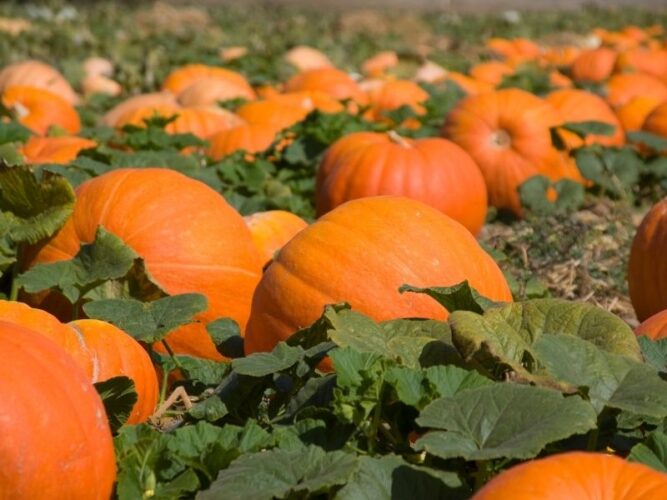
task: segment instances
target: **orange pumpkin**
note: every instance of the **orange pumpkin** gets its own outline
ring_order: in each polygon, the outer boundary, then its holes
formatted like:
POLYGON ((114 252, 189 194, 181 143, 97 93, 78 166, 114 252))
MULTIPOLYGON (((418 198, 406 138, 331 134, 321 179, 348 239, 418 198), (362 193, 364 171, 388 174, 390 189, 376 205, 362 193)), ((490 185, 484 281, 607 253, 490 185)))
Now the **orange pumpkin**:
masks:
POLYGON ((305 46, 298 46, 291 49, 284 55, 284 59, 290 64, 295 67, 300 71, 333 67, 333 64, 327 56, 320 51, 311 47, 305 46))
POLYGON ((21 148, 21 152, 24 156, 25 162, 29 164, 44 164, 48 163, 57 164, 66 164, 75 159, 82 150, 96 147, 97 143, 91 140, 74 136, 49 137, 31 136, 28 140, 21 148))
POLYGON ((431 298, 417 294, 400 294, 397 288, 406 283, 417 286, 452 285, 467 279, 482 295, 501 301, 511 301, 511 294, 505 278, 495 262, 478 244, 470 232, 460 224, 433 208, 418 201, 400 197, 383 196, 353 200, 331 211, 292 238, 281 250, 265 272, 255 292, 245 338, 246 353, 271 350, 279 341, 284 340, 297 330, 313 323, 322 313, 324 305, 347 301, 356 310, 379 321, 402 317, 447 318, 447 312, 431 298))
POLYGON ((443 128, 443 135, 461 146, 475 161, 481 170, 486 182, 490 204, 502 209, 508 209, 517 214, 521 214, 521 206, 517 190, 520 184, 534 175, 542 174, 554 180, 564 177, 577 178, 576 172, 563 171, 563 160, 551 144, 550 128, 561 123, 557 111, 548 103, 538 97, 519 89, 504 89, 465 98, 448 115, 443 128))
POLYGON ((135 424, 145 422, 154 413, 158 398, 158 381, 156 372, 149 356, 140 344, 125 332, 110 324, 103 321, 87 319, 70 322, 68 326, 78 333, 85 343, 93 364, 93 383, 104 381, 117 376, 125 376, 133 380, 138 398, 127 420, 127 424, 135 424))
POLYGON ((238 86, 223 80, 207 77, 196 81, 187 87, 180 93, 178 98, 180 103, 185 106, 215 106, 220 101, 224 101, 234 99, 239 99, 252 100, 256 98, 254 91, 248 86, 238 86))
POLYGON ((489 84, 495 87, 501 84, 505 76, 513 75, 515 71, 514 68, 507 64, 499 61, 487 61, 489 62, 480 63, 472 67, 469 72, 471 77, 483 83, 489 84))
POLYGON ((178 107, 179 105, 174 95, 168 92, 158 92, 156 93, 142 94, 131 97, 118 104, 104 115, 101 120, 102 124, 114 128, 118 127, 120 118, 135 110, 147 107, 158 107, 164 105, 178 107))
POLYGON ((562 73, 556 70, 549 71, 549 83, 552 88, 559 89, 566 88, 570 88, 574 86, 574 84, 571 79, 566 76, 562 73))
POLYGON ((663 101, 653 97, 645 97, 639 96, 631 99, 623 105, 618 108, 616 112, 618 118, 626 132, 641 130, 647 116, 663 101))
POLYGON ((464 74, 452 71, 447 71, 446 80, 452 82, 468 95, 476 95, 482 93, 489 92, 494 89, 494 85, 489 83, 476 80, 465 75, 464 74))
POLYGON ((272 211, 259 212, 244 217, 245 222, 250 230, 253 241, 262 259, 264 268, 272 260, 276 252, 282 248, 291 238, 303 229, 308 226, 307 222, 296 215, 286 211, 280 210, 270 210, 272 211))
POLYGON ((219 132, 208 138, 210 144, 206 152, 209 157, 217 161, 237 151, 241 150, 251 153, 256 153, 264 151, 269 148, 276 138, 276 134, 273 129, 262 124, 245 123, 219 132))
POLYGON ((61 97, 49 91, 34 87, 23 86, 6 87, 2 95, 2 103, 5 107, 13 110, 17 117, 19 122, 37 134, 46 135, 51 127, 56 126, 71 134, 76 134, 80 131, 81 125, 79 117, 74 107, 61 97))
POLYGON ((647 336, 653 340, 659 340, 667 337, 667 309, 666 309, 651 316, 636 327, 634 331, 636 335, 640 336, 641 335, 647 336))
POLYGON ((57 95, 72 105, 78 104, 79 98, 71 86, 60 72, 53 67, 40 61, 32 60, 27 60, 5 66, 0 73, 0 93, 12 86, 27 86, 39 88, 50 92, 57 95))
POLYGON ((370 90, 367 94, 370 107, 365 116, 369 119, 375 121, 383 122, 392 121, 384 114, 397 109, 403 106, 407 106, 414 110, 416 114, 420 115, 424 114, 426 110, 422 104, 429 99, 429 94, 417 84, 413 82, 405 80, 396 80, 392 81, 388 81, 370 90))
POLYGON ((398 57, 395 51, 383 51, 362 62, 362 72, 367 75, 374 77, 384 75, 388 70, 397 66, 398 64, 398 57))
POLYGON ((357 132, 343 137, 330 147, 319 168, 316 181, 316 212, 321 215, 352 199, 383 195, 399 195, 421 201, 437 209, 462 224, 474 234, 478 233, 484 223, 487 210, 487 194, 483 176, 474 161, 463 149, 448 140, 437 138, 429 138, 414 140, 403 138, 393 132, 387 133, 357 132))
POLYGON ((287 91, 319 91, 329 95, 339 100, 350 99, 361 103, 365 102, 364 94, 356 83, 347 73, 335 68, 320 68, 304 71, 299 73, 286 82, 285 87, 287 91))
MULTIPOLYGON (((77 188, 77 199, 73 215, 56 235, 36 249, 36 255, 27 261, 31 265, 70 259, 78 252, 81 244, 92 242, 99 225, 121 238, 143 258, 149 273, 157 284, 169 294, 196 292, 207 295, 209 309, 198 317, 204 322, 224 316, 233 318, 244 328, 248 318, 252 293, 261 274, 261 262, 242 217, 216 192, 204 184, 172 170, 156 168, 140 169, 118 169, 87 181, 77 188)), ((222 359, 200 322, 194 323, 172 333, 166 338, 174 351, 214 359, 222 359)))
POLYGON ((81 85, 83 92, 86 97, 96 94, 105 94, 113 96, 121 95, 122 91, 122 88, 119 83, 107 77, 99 75, 88 75, 82 80, 81 85))
POLYGON ((642 321, 667 308, 667 197, 652 207, 646 215, 637 230, 631 249, 628 267, 628 276, 629 294, 638 319, 642 321))
POLYGON ((209 80, 213 79, 227 84, 250 98, 254 98, 254 92, 244 76, 231 70, 219 67, 209 66, 202 64, 188 64, 173 71, 169 74, 163 83, 162 89, 170 92, 178 96, 194 83, 204 79, 209 80))
POLYGON ((0 400, 0 433, 2 440, 0 447, 0 495, 5 499, 60 498, 80 498, 106 500, 110 498, 116 475, 114 451, 111 433, 102 401, 82 370, 63 349, 40 333, 12 323, 0 322, 0 400))
POLYGON ((663 102, 663 103, 654 108, 646 118, 642 128, 644 131, 664 137, 667 137, 667 102, 663 102))
POLYGON ((667 49, 657 50, 649 50, 645 48, 637 48, 637 49, 626 51, 620 54, 616 65, 618 72, 623 72, 634 71, 651 75, 663 80, 667 79, 667 49))
POLYGON ((535 59, 540 55, 541 51, 540 47, 531 40, 524 38, 516 38, 511 40, 500 38, 492 38, 487 41, 486 45, 493 53, 506 59, 510 59, 519 62, 535 59))
POLYGON ((618 108, 636 97, 651 97, 663 101, 667 100, 667 85, 651 75, 640 73, 631 73, 627 74, 618 74, 613 76, 607 84, 607 99, 613 108, 618 108))
POLYGON ((318 91, 294 91, 275 95, 270 99, 274 101, 292 105, 298 106, 309 112, 316 109, 324 113, 337 113, 345 110, 343 104, 324 92, 318 91))
POLYGON ((550 93, 545 99, 559 111, 562 121, 566 123, 571 122, 597 121, 612 125, 615 129, 614 134, 609 136, 599 135, 589 135, 583 140, 574 134, 565 130, 559 130, 559 134, 564 140, 568 149, 573 149, 584 145, 599 144, 609 146, 621 146, 624 142, 624 135, 622 127, 617 117, 605 101, 598 96, 587 91, 575 89, 564 89, 550 93))
POLYGON ((628 462, 616 456, 599 453, 575 452, 568 452, 541 459, 528 461, 503 472, 485 485, 482 489, 475 494, 472 500, 560 500, 566 498, 580 500, 626 500, 667 498, 667 475, 642 464, 628 462))
POLYGON ((617 52, 611 48, 601 47, 600 48, 585 50, 581 52, 573 62, 570 69, 573 80, 579 83, 601 83, 607 80, 612 74, 617 57, 617 52))
POLYGON ((236 110, 236 114, 248 123, 262 125, 274 131, 275 134, 301 121, 308 115, 309 111, 302 106, 294 103, 284 102, 274 99, 250 102, 242 105, 236 110))

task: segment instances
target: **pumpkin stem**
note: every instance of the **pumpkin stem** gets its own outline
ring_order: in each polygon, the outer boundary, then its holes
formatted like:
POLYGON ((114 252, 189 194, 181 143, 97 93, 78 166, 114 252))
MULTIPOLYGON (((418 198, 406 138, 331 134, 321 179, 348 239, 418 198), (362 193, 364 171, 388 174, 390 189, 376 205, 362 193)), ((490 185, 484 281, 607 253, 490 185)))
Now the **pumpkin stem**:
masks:
POLYGON ((406 148, 410 148, 411 146, 410 142, 395 131, 391 130, 387 132, 388 137, 390 138, 392 142, 406 148))
POLYGON ((505 148, 510 146, 511 142, 511 137, 507 131, 500 129, 491 134, 491 143, 496 147, 501 148, 505 148))

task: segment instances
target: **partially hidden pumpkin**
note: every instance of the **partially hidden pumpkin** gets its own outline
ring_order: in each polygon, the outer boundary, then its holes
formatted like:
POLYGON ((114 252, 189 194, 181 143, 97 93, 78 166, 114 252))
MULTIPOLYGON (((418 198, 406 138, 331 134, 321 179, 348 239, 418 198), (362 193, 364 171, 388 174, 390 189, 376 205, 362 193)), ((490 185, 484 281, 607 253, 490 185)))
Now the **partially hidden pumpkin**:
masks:
POLYGON ((248 153, 258 153, 264 151, 269 148, 276 138, 276 133, 273 128, 260 123, 244 123, 231 128, 220 131, 208 138, 209 144, 206 153, 208 156, 217 161, 237 151, 242 150, 248 153))
POLYGON ((642 126, 642 130, 667 138, 667 100, 661 104, 655 107, 647 116, 642 126))
POLYGON ((639 96, 631 99, 616 110, 616 114, 624 129, 627 132, 640 130, 645 122, 647 116, 662 102, 660 98, 639 96))
POLYGON ((36 87, 48 91, 57 95, 72 105, 78 104, 79 98, 69 83, 59 71, 53 67, 40 61, 34 60, 26 60, 8 65, 2 68, 0 72, 0 93, 9 87, 14 86, 27 86, 36 87))
POLYGON ((497 301, 511 301, 512 297, 506 280, 495 262, 479 245, 471 233, 459 223, 424 203, 402 197, 382 196, 350 201, 331 211, 297 234, 282 248, 264 274, 255 292, 245 338, 246 353, 271 350, 279 341, 284 340, 299 329, 311 325, 322 313, 325 305, 346 301, 356 310, 378 321, 404 317, 445 319, 447 311, 429 297, 412 293, 400 294, 397 289, 405 283, 417 286, 448 286, 466 280, 483 295, 497 301))
POLYGON ((320 68, 303 71, 294 76, 286 82, 285 87, 287 91, 320 91, 329 95, 339 100, 346 99, 351 99, 361 103, 365 102, 365 96, 355 81, 345 72, 336 68, 320 68))
POLYGON ((103 403, 84 372, 61 347, 36 331, 12 323, 0 322, 0 436, 0 496, 3 500, 37 498, 84 498, 94 500, 110 499, 116 475, 113 442, 103 403))
POLYGON ((667 337, 667 309, 666 309, 651 316, 636 327, 634 331, 636 335, 644 335, 654 340, 659 340, 667 337))
POLYGON ((66 164, 75 159, 82 150, 95 147, 97 143, 91 140, 74 136, 57 136, 53 137, 31 136, 28 140, 21 148, 21 152, 25 158, 25 162, 29 164, 44 164, 48 163, 57 164, 66 164))
POLYGON ((579 83, 601 83, 607 80, 612 75, 618 54, 615 50, 607 47, 601 47, 594 49, 583 50, 574 60, 570 68, 571 75, 573 80, 579 83))
POLYGON ((246 224, 250 230, 253 241, 263 261, 264 266, 271 262, 276 252, 280 250, 288 241, 304 228, 308 226, 307 222, 296 215, 283 210, 272 210, 270 211, 258 212, 244 217, 246 224))
POLYGON ((663 83, 660 79, 650 75, 642 73, 626 73, 622 74, 617 74, 610 78, 606 85, 607 95, 607 100, 614 109, 619 108, 634 98, 639 97, 651 97, 663 101, 667 100, 667 84, 663 83))
POLYGON ((1 96, 2 104, 13 112, 20 123, 38 135, 46 135, 51 127, 57 127, 71 134, 77 134, 81 128, 80 120, 76 109, 68 102, 58 95, 50 91, 35 87, 25 86, 12 86, 4 89, 1 96))
POLYGON ((321 215, 352 199, 382 195, 399 195, 424 202, 456 220, 475 234, 482 228, 487 210, 487 191, 481 171, 472 158, 461 147, 450 141, 439 138, 427 138, 415 140, 404 138, 393 132, 386 133, 358 132, 345 136, 332 145, 326 154, 318 170, 316 181, 316 211, 321 215))
POLYGON ((234 71, 224 68, 199 64, 189 64, 176 69, 169 74, 163 83, 162 89, 168 91, 177 96, 179 96, 192 85, 200 81, 205 80, 209 81, 214 80, 225 83, 232 88, 238 93, 249 98, 254 98, 254 92, 244 76, 234 71))

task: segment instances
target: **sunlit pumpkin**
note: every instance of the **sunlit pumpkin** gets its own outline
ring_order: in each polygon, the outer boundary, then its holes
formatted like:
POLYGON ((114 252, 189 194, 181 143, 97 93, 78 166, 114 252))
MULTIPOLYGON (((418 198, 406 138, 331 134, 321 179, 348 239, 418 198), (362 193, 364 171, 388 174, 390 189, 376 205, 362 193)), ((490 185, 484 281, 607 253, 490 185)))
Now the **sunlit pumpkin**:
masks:
POLYGON ((307 222, 296 215, 286 211, 280 210, 270 210, 272 211, 258 212, 244 217, 246 224, 250 230, 254 244, 263 260, 264 266, 272 260, 276 252, 280 250, 291 238, 308 225, 307 222))
POLYGON ((657 78, 647 74, 639 73, 616 74, 607 82, 607 99, 613 108, 618 108, 636 97, 651 97, 663 101, 667 100, 667 85, 657 78))
POLYGON ((239 86, 216 78, 206 77, 194 82, 183 90, 179 95, 178 100, 184 106, 213 106, 221 102, 234 99, 252 100, 256 98, 254 91, 248 86, 239 86))
POLYGON ((321 68, 304 71, 299 73, 286 82, 285 87, 287 91, 320 91, 329 95, 339 100, 346 99, 350 99, 360 102, 365 102, 364 94, 353 79, 346 73, 336 68, 321 68))
POLYGON ((641 129, 647 117, 663 100, 653 97, 647 97, 639 96, 631 99, 617 109, 616 112, 618 118, 626 132, 636 131, 641 129))
POLYGON ((647 116, 642 127, 644 131, 667 138, 667 100, 661 104, 655 107, 647 116))
POLYGON ((489 61, 480 63, 472 67, 469 72, 471 77, 481 82, 494 86, 498 86, 506 76, 512 75, 515 71, 513 67, 505 63, 498 61, 489 61))
POLYGON ((392 120, 385 114, 398 109, 403 106, 411 108, 416 114, 421 115, 425 113, 425 109, 423 105, 429 98, 429 94, 417 84, 413 82, 405 80, 396 80, 392 81, 387 81, 367 92, 369 109, 365 116, 369 119, 376 121, 392 123, 392 120))
POLYGON ((208 138, 209 146, 205 153, 214 160, 220 160, 229 155, 237 151, 242 150, 251 153, 256 153, 264 151, 269 148, 276 138, 276 134, 273 128, 261 124, 245 123, 219 132, 208 138))
POLYGON ((27 60, 8 65, 2 68, 0 72, 0 94, 9 87, 14 86, 28 86, 43 89, 55 94, 72 105, 78 104, 79 98, 69 83, 59 71, 53 67, 45 63, 35 60, 27 60))
POLYGON ((601 83, 607 80, 611 76, 618 55, 616 51, 607 47, 601 47, 594 49, 583 50, 573 62, 570 68, 572 79, 579 83, 601 83))
POLYGON ((1 96, 2 104, 13 112, 19 122, 37 134, 44 135, 53 127, 59 128, 70 134, 77 134, 81 128, 80 120, 76 109, 59 95, 43 89, 29 86, 12 86, 4 89, 1 96))
POLYGON ((163 82, 162 90, 168 91, 178 96, 193 84, 203 80, 211 81, 216 80, 227 84, 250 97, 254 96, 254 92, 244 76, 234 71, 224 68, 199 64, 189 64, 173 70, 163 82))
POLYGON ((20 150, 24 157, 26 163, 31 164, 67 164, 76 158, 81 151, 90 148, 94 148, 97 144, 95 141, 75 136, 57 136, 53 137, 31 136, 26 143, 22 146, 20 150))
POLYGON ((143 108, 150 107, 169 106, 178 107, 179 105, 174 95, 168 92, 155 92, 157 93, 140 94, 129 98, 121 102, 106 113, 101 120, 102 124, 111 127, 118 127, 120 118, 127 115, 131 112, 143 108))
POLYGON ((267 100, 250 102, 242 105, 236 110, 236 114, 248 123, 262 125, 272 130, 276 133, 301 121, 307 116, 310 110, 305 109, 302 105, 291 102, 286 102, 275 99, 269 99, 267 100))
POLYGON ((286 52, 284 56, 285 61, 295 67, 300 71, 333 67, 333 64, 327 56, 320 51, 314 48, 306 46, 297 46, 286 52))

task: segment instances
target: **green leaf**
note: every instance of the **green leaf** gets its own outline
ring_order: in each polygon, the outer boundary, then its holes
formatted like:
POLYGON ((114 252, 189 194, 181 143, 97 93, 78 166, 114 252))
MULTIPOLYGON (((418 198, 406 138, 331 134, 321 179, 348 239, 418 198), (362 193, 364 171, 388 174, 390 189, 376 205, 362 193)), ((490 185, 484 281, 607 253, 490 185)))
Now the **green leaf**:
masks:
POLYGON ((627 133, 627 138, 630 142, 643 144, 648 147, 658 152, 667 151, 667 139, 659 135, 644 131, 636 131, 627 133))
POLYGON ((289 369, 300 361, 304 356, 304 350, 300 347, 292 347, 281 341, 272 352, 266 353, 255 353, 243 358, 237 358, 232 361, 232 368, 238 374, 256 377, 262 377, 274 373, 289 369))
POLYGON ((95 383, 94 385, 102 400, 110 425, 111 429, 114 433, 123 426, 129 417, 133 408, 137 401, 137 394, 135 390, 134 382, 129 378, 125 376, 117 376, 101 382, 95 383))
POLYGON ((455 473, 437 470, 425 467, 421 467, 410 464, 398 456, 391 454, 378 458, 363 456, 359 457, 359 468, 348 482, 337 494, 335 498, 339 500, 372 500, 449 499, 453 500, 470 498, 472 492, 455 473))
POLYGON ((73 210, 75 199, 75 195, 71 186, 63 177, 44 171, 39 178, 26 166, 10 167, 0 162, 0 211, 8 227, 8 234, 12 241, 17 243, 22 242, 33 244, 54 234, 66 221, 70 216, 73 210))
POLYGON ((231 358, 238 358, 244 356, 244 343, 240 328, 237 322, 231 318, 222 318, 209 322, 206 326, 207 330, 218 350, 224 356, 231 358))
POLYGON ((661 379, 657 371, 649 365, 623 356, 606 352, 588 341, 569 335, 543 335, 535 341, 533 346, 539 363, 550 376, 576 386, 588 388, 588 397, 598 414, 606 407, 614 408, 652 417, 661 418, 667 417, 667 382, 661 379))
POLYGON ((230 467, 222 471, 208 490, 199 493, 197 497, 200 500, 225 498, 231 500, 270 500, 274 498, 285 498, 292 494, 309 494, 326 493, 334 487, 345 483, 357 469, 358 463, 356 456, 341 451, 327 452, 318 447, 311 446, 304 449, 290 451, 278 449, 243 456, 233 462, 230 467))
POLYGON ((547 177, 541 175, 537 175, 528 179, 521 184, 518 189, 522 206, 529 211, 539 215, 547 215, 558 212, 565 213, 572 212, 580 208, 584 200, 585 189, 580 183, 567 179, 562 179, 553 184, 557 197, 555 201, 549 200, 547 195, 552 183, 547 177))
POLYGON ((194 321, 194 316, 208 309, 207 299, 203 294, 189 293, 166 297, 150 302, 145 303, 132 299, 107 299, 90 302, 84 305, 83 309, 87 316, 91 318, 104 320, 113 324, 131 335, 136 339, 147 343, 151 343, 161 340, 169 333, 179 327, 194 321))
POLYGON ((659 431, 655 431, 648 436, 644 442, 634 446, 627 458, 628 461, 641 463, 661 472, 667 473, 667 435, 659 431))
POLYGON ((228 414, 227 406, 216 396, 211 396, 193 406, 188 412, 194 419, 205 420, 211 422, 218 420, 228 414))
POLYGON ((400 293, 408 292, 425 294, 433 298, 447 310, 451 312, 459 310, 471 311, 481 313, 490 308, 498 304, 482 296, 473 288, 469 284, 467 280, 458 284, 447 287, 434 287, 420 288, 405 284, 398 289, 400 293))
POLYGON ((385 381, 392 386, 393 386, 400 401, 410 406, 418 407, 420 402, 425 398, 426 394, 425 388, 423 384, 424 376, 421 370, 411 368, 396 366, 392 366, 386 372, 385 377, 385 381))
POLYGON ((646 336, 642 335, 637 337, 637 339, 642 351, 645 361, 661 372, 667 372, 667 339, 653 340, 646 336))
POLYGON ((74 305, 86 292, 106 281, 124 277, 131 269, 135 261, 139 256, 118 237, 99 226, 95 235, 95 239, 92 243, 82 245, 78 253, 72 260, 38 265, 27 271, 18 277, 17 284, 30 293, 56 288, 74 305))
POLYGON ((640 173, 643 168, 642 161, 635 151, 629 148, 614 149, 597 146, 588 146, 577 149, 574 153, 576 163, 582 175, 610 193, 618 196, 622 195, 638 182, 640 173))
POLYGON ((435 391, 439 397, 451 397, 464 390, 490 385, 495 382, 474 371, 467 370, 454 366, 445 366, 444 365, 428 367, 425 371, 426 380, 434 387, 435 391))
POLYGON ((32 134, 30 130, 24 126, 14 121, 8 122, 0 121, 0 145, 9 143, 18 142, 23 143, 27 141, 32 134))
POLYGON ((199 382, 205 385, 215 385, 219 384, 228 371, 229 367, 228 363, 212 360, 180 355, 174 356, 179 364, 178 366, 187 378, 189 382, 199 382))
POLYGON ((514 458, 525 459, 534 457, 548 444, 576 434, 583 434, 596 427, 597 423, 595 412, 590 404, 576 396, 565 398, 560 392, 545 388, 508 383, 498 383, 462 391, 452 397, 441 398, 428 405, 420 414, 416 421, 420 426, 439 430, 428 432, 415 443, 415 448, 443 458, 461 457, 467 460, 486 460, 498 458, 514 458))
POLYGON ((567 130, 575 134, 580 138, 584 138, 589 135, 595 135, 610 136, 614 135, 616 128, 615 126, 605 122, 595 121, 583 121, 579 122, 568 122, 563 124, 558 127, 567 130))

